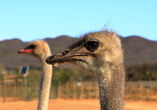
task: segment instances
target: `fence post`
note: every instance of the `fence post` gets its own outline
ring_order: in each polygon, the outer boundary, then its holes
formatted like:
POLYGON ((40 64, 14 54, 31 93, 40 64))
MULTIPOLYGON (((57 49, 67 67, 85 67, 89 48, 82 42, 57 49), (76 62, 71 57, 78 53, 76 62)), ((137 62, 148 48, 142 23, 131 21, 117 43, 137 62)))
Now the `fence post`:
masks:
POLYGON ((7 86, 5 82, 4 83, 4 88, 3 92, 4 98, 4 102, 6 102, 6 87, 7 89, 6 85, 7 86))
POLYGON ((67 100, 69 93, 68 95, 69 91, 69 83, 67 81, 66 86, 66 98, 67 100))
POLYGON ((141 82, 139 85, 140 90, 140 94, 144 93, 143 92, 143 86, 141 82))
POLYGON ((96 90, 95 95, 95 99, 97 99, 98 95, 98 91, 99 93, 98 89, 97 82, 95 82, 95 88, 96 88, 95 92, 96 90))
POLYGON ((59 81, 58 84, 58 98, 61 98, 61 85, 59 81))
POLYGON ((27 87, 27 80, 25 75, 24 80, 24 85, 25 95, 25 99, 27 102, 28 98, 27 87))
POLYGON ((88 92, 88 99, 90 99, 90 85, 89 83, 88 92))
POLYGON ((73 86, 73 99, 77 98, 76 97, 76 85, 74 81, 73 86))
POLYGON ((16 95, 17 89, 16 91, 17 87, 16 89, 16 83, 14 81, 13 85, 14 93, 14 101, 16 101, 16 95))
POLYGON ((21 96, 24 101, 24 84, 25 83, 21 82, 21 96))
POLYGON ((83 98, 83 82, 81 82, 81 86, 80 84, 81 88, 80 97, 81 101, 83 98))

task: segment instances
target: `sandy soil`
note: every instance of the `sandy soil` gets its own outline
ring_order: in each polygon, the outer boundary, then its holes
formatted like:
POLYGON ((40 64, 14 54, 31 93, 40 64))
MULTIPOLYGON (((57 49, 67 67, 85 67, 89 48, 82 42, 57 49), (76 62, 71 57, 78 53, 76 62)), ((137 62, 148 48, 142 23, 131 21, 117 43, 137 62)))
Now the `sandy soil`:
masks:
MULTIPOLYGON (((64 99, 51 99, 49 102, 49 110, 100 110, 99 107, 99 100, 95 99, 78 100, 64 99)), ((38 101, 36 100, 32 101, 18 101, 12 102, 14 101, 9 101, 5 102, 5 103, 1 101, 0 104, 0 110, 36 110, 37 104, 38 101)), ((125 110, 157 110, 157 101, 125 101, 125 110)))

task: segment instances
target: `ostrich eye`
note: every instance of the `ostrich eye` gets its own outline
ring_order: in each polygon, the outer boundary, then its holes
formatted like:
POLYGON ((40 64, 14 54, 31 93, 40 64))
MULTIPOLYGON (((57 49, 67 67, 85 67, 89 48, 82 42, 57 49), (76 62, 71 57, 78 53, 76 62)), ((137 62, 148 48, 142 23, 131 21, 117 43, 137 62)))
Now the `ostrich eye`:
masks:
POLYGON ((26 49, 33 49, 37 46, 35 45, 31 45, 25 48, 26 49))
POLYGON ((86 49, 92 52, 96 50, 99 46, 99 42, 93 41, 90 41, 86 42, 84 46, 85 46, 86 49))

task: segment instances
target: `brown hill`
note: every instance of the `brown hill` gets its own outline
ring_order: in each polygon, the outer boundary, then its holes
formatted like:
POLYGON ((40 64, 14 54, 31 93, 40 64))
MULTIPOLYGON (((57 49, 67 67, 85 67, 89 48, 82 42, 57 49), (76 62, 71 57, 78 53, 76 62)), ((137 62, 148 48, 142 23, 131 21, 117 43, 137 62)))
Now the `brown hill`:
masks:
POLYGON ((138 36, 128 36, 130 37, 122 38, 122 40, 124 51, 125 60, 126 64, 130 65, 137 64, 148 63, 157 62, 157 42, 155 41, 151 41, 138 36))
MULTIPOLYGON (((125 38, 123 37, 121 38, 122 40, 124 51, 125 62, 127 65, 131 65, 136 64, 157 62, 157 42, 155 41, 151 41, 138 36, 130 36, 125 38)), ((21 55, 17 54, 17 50, 18 50, 25 47, 26 46, 28 42, 22 42, 21 40, 17 39, 10 39, 12 40, 8 40, 0 41, 0 63, 8 67, 16 67, 24 65, 27 65, 39 67, 40 66, 40 62, 36 59, 30 56, 29 58, 28 55, 21 55)), ((62 50, 71 44, 71 43, 76 41, 78 39, 76 38, 71 38, 73 37, 62 35, 64 36, 59 36, 55 38, 47 38, 43 40, 47 41, 51 48, 52 53, 55 53, 62 50)))

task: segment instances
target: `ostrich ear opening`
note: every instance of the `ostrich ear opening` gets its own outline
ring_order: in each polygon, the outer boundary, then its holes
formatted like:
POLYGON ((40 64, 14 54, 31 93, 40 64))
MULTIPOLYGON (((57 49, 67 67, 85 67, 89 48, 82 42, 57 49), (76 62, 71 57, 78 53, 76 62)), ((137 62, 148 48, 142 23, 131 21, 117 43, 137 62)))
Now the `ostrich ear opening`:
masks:
POLYGON ((45 47, 43 50, 44 54, 46 51, 45 47))

